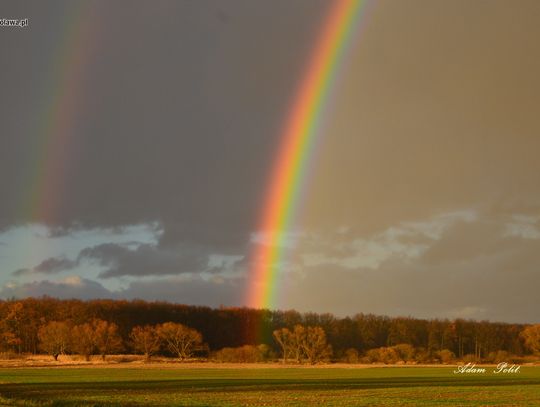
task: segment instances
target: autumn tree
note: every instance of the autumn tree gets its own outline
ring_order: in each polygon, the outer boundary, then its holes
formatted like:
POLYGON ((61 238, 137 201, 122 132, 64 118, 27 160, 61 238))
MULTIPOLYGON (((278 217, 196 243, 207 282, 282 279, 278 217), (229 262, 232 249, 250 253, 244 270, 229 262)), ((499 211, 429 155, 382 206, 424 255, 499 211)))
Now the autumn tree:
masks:
POLYGON ((297 333, 300 335, 297 339, 307 360, 311 365, 328 359, 332 353, 331 345, 327 343, 325 331, 319 326, 312 327, 310 326, 297 333))
POLYGON ((91 322, 78 325, 73 328, 72 333, 73 342, 72 347, 75 352, 84 356, 87 361, 92 354, 99 353, 105 361, 106 355, 122 350, 122 341, 118 333, 118 325, 99 319, 93 319, 91 322))
POLYGON ((296 363, 300 363, 303 355, 303 349, 302 344, 305 333, 305 327, 297 323, 292 331, 287 328, 282 328, 274 331, 273 334, 274 338, 282 350, 284 364, 288 358, 292 358, 296 363))
POLYGON ((540 324, 535 325, 531 325, 527 327, 520 333, 520 337, 524 340, 525 346, 535 354, 540 354, 540 324))
POLYGON ((293 345, 292 339, 292 335, 291 331, 287 328, 282 328, 273 331, 273 336, 275 340, 280 347, 282 352, 282 360, 285 364, 287 360, 291 353, 293 345))
POLYGON ((294 328, 292 332, 291 339, 291 352, 292 356, 296 363, 300 363, 304 355, 304 351, 303 344, 306 333, 306 329, 304 326, 297 324, 294 328))
POLYGON ((21 352, 22 339, 21 338, 21 331, 24 309, 22 302, 8 302, 6 309, 6 314, 0 321, 0 345, 5 349, 21 352))
POLYGON ((294 327, 293 332, 286 328, 273 331, 274 338, 282 350, 284 364, 288 357, 292 357, 299 364, 304 357, 308 362, 313 364, 328 358, 332 353, 330 344, 328 345, 325 332, 321 327, 305 327, 299 324, 294 327))
POLYGON ((58 321, 52 321, 41 327, 38 332, 39 344, 41 350, 53 356, 54 360, 58 360, 58 356, 65 353, 68 349, 70 341, 71 331, 70 327, 66 322, 58 321))
POLYGON ((202 335, 197 331, 182 324, 170 322, 166 322, 157 327, 157 331, 158 335, 170 352, 176 355, 179 359, 184 360, 190 357, 193 353, 195 346, 202 344, 202 335))
POLYGON ((103 320, 96 319, 90 324, 93 326, 95 334, 95 345, 98 352, 102 357, 103 360, 105 360, 106 355, 121 351, 123 348, 122 340, 118 332, 118 327, 115 323, 111 323, 103 320))
POLYGON ((151 356, 157 352, 160 348, 160 338, 155 327, 153 326, 148 325, 144 326, 137 326, 133 328, 130 334, 130 338, 133 348, 136 352, 144 354, 146 360, 149 360, 151 356))
POLYGON ((75 326, 72 330, 72 350, 78 354, 83 355, 87 361, 90 360, 90 356, 94 354, 96 350, 96 335, 93 327, 91 323, 83 323, 75 326))

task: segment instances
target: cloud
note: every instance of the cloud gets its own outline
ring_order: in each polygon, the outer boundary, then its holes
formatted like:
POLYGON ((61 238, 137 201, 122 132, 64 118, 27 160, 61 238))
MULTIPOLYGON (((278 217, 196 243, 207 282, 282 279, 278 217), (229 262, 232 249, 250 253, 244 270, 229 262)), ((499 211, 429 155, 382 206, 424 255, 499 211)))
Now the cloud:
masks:
MULTIPOLYGON (((306 261, 305 257, 292 257, 296 263, 289 267, 288 273, 280 276, 278 302, 280 308, 295 308, 305 311, 323 310, 320 304, 332 304, 333 311, 341 315, 349 315, 357 312, 424 317, 472 318, 520 322, 539 322, 536 310, 539 304, 535 291, 540 284, 540 274, 536 271, 540 260, 540 239, 534 239, 517 234, 510 236, 506 233, 506 224, 514 217, 480 211, 473 217, 439 215, 423 221, 401 223, 369 238, 363 238, 361 245, 350 244, 342 256, 325 257, 326 247, 333 239, 318 239, 320 252, 319 261, 306 261), (421 228, 422 249, 415 251, 416 239, 399 246, 401 236, 413 236, 410 232, 419 228, 409 226, 442 222, 446 222, 442 228, 421 228)), ((309 246, 310 253, 317 253, 315 246, 309 246)))
MULTIPOLYGON (((28 130, 40 127, 38 112, 44 107, 41 85, 50 83, 54 66, 44 49, 54 50, 65 16, 72 8, 68 1, 50 9, 35 5, 24 8, 24 13, 33 21, 48 21, 58 29, 50 31, 45 25, 35 24, 28 31, 29 37, 0 37, 0 49, 7 53, 13 48, 28 50, 20 58, 10 61, 7 69, 17 77, 8 80, 0 77, 0 84, 11 105, 0 110, 3 133, 0 143, 0 183, 4 198, 0 202, 0 229, 27 222, 41 222, 51 226, 53 236, 65 234, 72 228, 106 228, 146 222, 159 222, 164 226, 160 245, 176 247, 180 243, 206 247, 210 252, 236 254, 245 248, 259 211, 260 199, 273 161, 287 100, 301 75, 311 44, 326 10, 324 2, 306 7, 310 2, 242 3, 215 4, 211 2, 189 5, 171 2, 165 7, 157 7, 138 0, 126 12, 124 1, 106 10, 92 4, 77 11, 83 23, 98 27, 95 53, 89 53, 80 87, 80 99, 74 100, 69 130, 73 136, 63 148, 70 159, 56 165, 70 167, 57 176, 43 179, 61 179, 62 186, 54 208, 32 212, 19 210, 37 170, 35 152, 45 134, 28 130), (226 23, 216 16, 225 13, 234 24, 226 23), (145 15, 152 15, 159 24, 149 23, 145 15)), ((43 191, 51 185, 41 185, 43 191)))
POLYGON ((474 221, 478 218, 476 212, 471 210, 465 210, 440 214, 425 220, 417 221, 403 221, 371 236, 358 236, 356 230, 352 228, 340 228, 333 233, 322 236, 306 235, 298 241, 301 252, 302 264, 309 267, 324 264, 330 265, 334 264, 348 269, 365 268, 378 269, 383 262, 393 258, 414 259, 425 255, 443 235, 447 235, 449 230, 457 224, 476 225, 474 221))
POLYGON ((0 298, 13 298, 38 297, 46 295, 64 299, 74 298, 83 299, 105 298, 118 299, 137 299, 167 301, 195 305, 204 305, 217 307, 221 305, 230 306, 241 306, 244 295, 245 280, 236 278, 226 280, 218 278, 205 280, 199 277, 188 279, 169 278, 160 280, 132 282, 127 288, 118 290, 109 290, 98 282, 76 276, 70 276, 58 281, 43 280, 20 284, 9 283, 4 285, 0 290, 0 298))
POLYGON ((150 244, 140 244, 134 249, 118 244, 107 243, 83 249, 79 254, 78 261, 89 261, 105 268, 100 274, 100 278, 108 278, 124 276, 133 276, 172 275, 186 273, 199 273, 210 270, 209 265, 209 255, 203 251, 193 248, 189 250, 178 248, 164 248, 150 244))
POLYGON ((36 273, 51 274, 73 269, 77 267, 78 263, 76 260, 72 260, 64 257, 51 257, 44 260, 36 266, 30 269, 26 268, 18 269, 11 274, 15 276, 20 276, 26 274, 36 273))
POLYGON ((197 277, 186 281, 181 281, 173 279, 168 279, 152 281, 139 281, 131 283, 128 288, 117 294, 123 298, 140 298, 148 300, 163 300, 195 305, 204 305, 218 307, 222 305, 227 306, 243 306, 245 296, 245 280, 242 278, 216 278, 208 280, 197 277))
MULTIPOLYGON (((0 195, 0 230, 18 225, 46 224, 50 231, 43 239, 72 238, 69 253, 58 247, 41 258, 10 264, 9 247, 28 243, 2 234, 2 265, 22 280, 38 272, 45 276, 67 268, 85 274, 84 261, 103 267, 101 279, 219 273, 231 267, 211 260, 212 256, 237 256, 247 265, 250 250, 266 241, 258 228, 267 188, 288 116, 322 23, 327 16, 329 2, 308 0, 263 2, 168 2, 160 8, 151 2, 118 0, 105 9, 94 1, 79 9, 66 0, 53 4, 11 2, 3 12, 24 15, 34 22, 23 35, 11 29, 0 35, 0 50, 3 56, 21 50, 16 57, 2 60, 0 112, 0 195), (41 124, 43 106, 48 106, 46 89, 63 87, 52 56, 61 51, 58 39, 72 11, 80 18, 81 26, 97 27, 75 92, 59 92, 72 98, 57 101, 70 106, 69 121, 53 120, 47 130, 41 124), (113 241, 104 230, 142 223, 160 224, 160 233, 139 245, 113 241), (67 142, 43 158, 41 144, 56 138, 67 142), (78 239, 73 231, 98 231, 93 242, 78 239), (31 195, 38 210, 27 210, 31 195), (54 199, 46 201, 39 191, 47 191, 54 199), (44 184, 34 184, 38 171, 44 184)), ((410 309, 438 311, 486 309, 492 315, 496 305, 492 300, 457 304, 451 298, 439 310, 437 300, 446 298, 443 283, 456 290, 458 275, 470 299, 467 276, 472 276, 482 297, 496 291, 512 315, 524 306, 514 303, 517 291, 507 298, 499 292, 505 278, 511 288, 520 272, 526 290, 539 282, 528 268, 540 236, 540 183, 538 99, 540 90, 535 39, 540 36, 537 2, 529 0, 509 9, 503 0, 494 0, 486 13, 486 2, 383 2, 370 10, 348 55, 320 131, 317 153, 307 157, 300 204, 291 219, 299 231, 290 238, 292 252, 282 279, 294 285, 305 278, 309 293, 291 298, 299 307, 353 313, 359 306, 395 312, 409 308, 407 293, 424 292, 434 303, 410 301, 410 309), (353 288, 369 283, 369 289, 358 299, 353 288), (504 268, 522 270, 504 274, 504 268)), ((84 49, 88 39, 83 29, 70 50, 84 49)), ((77 52, 66 52, 66 68, 72 66, 77 52)), ((201 301, 213 302, 211 288, 201 301)), ((41 237, 30 241, 37 248, 44 241, 41 237)))
POLYGON ((57 298, 64 299, 76 298, 81 299, 110 298, 114 298, 114 294, 103 287, 100 283, 77 276, 72 276, 57 282, 47 280, 37 281, 21 284, 7 283, 0 290, 0 297, 5 298, 12 298, 39 297, 45 295, 57 298))
MULTIPOLYGON (((516 234, 509 237, 506 226, 515 216, 497 216, 489 212, 477 211, 474 217, 440 214, 427 219, 400 223, 370 237, 363 237, 360 244, 353 238, 350 244, 342 247, 347 238, 337 244, 338 249, 328 250, 333 239, 320 236, 297 235, 295 249, 312 253, 319 247, 321 253, 331 252, 332 256, 321 256, 319 261, 307 260, 301 256, 293 256, 287 260, 289 268, 276 277, 277 307, 294 308, 304 311, 333 312, 339 315, 350 315, 360 312, 393 315, 412 315, 418 317, 472 318, 514 322, 540 322, 535 312, 538 306, 536 290, 540 283, 536 265, 540 263, 540 240, 516 234), (370 256, 372 263, 362 258, 370 256), (416 250, 419 241, 423 247, 416 250)), ((117 244, 104 244, 82 249, 78 261, 93 262, 105 268, 101 278, 121 276, 146 277, 130 282, 124 289, 108 290, 101 283, 73 275, 57 282, 46 281, 6 285, 0 292, 1 296, 47 295, 84 298, 104 297, 115 298, 139 298, 215 306, 224 305, 242 305, 248 288, 245 274, 229 275, 226 271, 248 267, 247 258, 212 256, 211 262, 204 254, 192 260, 184 258, 182 253, 149 244, 130 248, 117 244), (205 270, 215 266, 213 273, 195 273, 188 270, 205 270)))
POLYGON ((526 239, 540 239, 540 216, 534 216, 522 214, 516 214, 512 216, 512 220, 506 224, 506 235, 511 236, 518 236, 522 237, 526 239))
POLYGON ((360 268, 353 270, 337 265, 320 265, 304 269, 302 275, 291 275, 279 282, 278 303, 280 308, 293 308, 303 311, 323 311, 321 304, 332 304, 332 311, 340 315, 349 315, 362 312, 398 316, 412 316, 424 318, 462 317, 512 322, 539 323, 537 291, 540 281, 536 266, 540 260, 540 247, 535 246, 517 253, 494 254, 460 263, 440 263, 432 265, 398 259, 389 260, 382 264, 379 269, 360 268), (526 258, 528 261, 518 262, 518 258, 526 258))

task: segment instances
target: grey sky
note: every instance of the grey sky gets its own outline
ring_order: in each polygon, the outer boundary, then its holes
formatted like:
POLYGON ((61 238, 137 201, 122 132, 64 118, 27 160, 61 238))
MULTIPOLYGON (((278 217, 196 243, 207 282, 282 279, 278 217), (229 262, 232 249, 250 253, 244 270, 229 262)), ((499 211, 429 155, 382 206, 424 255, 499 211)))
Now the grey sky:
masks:
MULTIPOLYGON (((0 28, 0 194, 0 280, 2 297, 49 294, 61 296, 165 299, 180 302, 214 305, 242 305, 246 295, 246 276, 269 173, 290 104, 327 11, 326 1, 195 1, 39 2, 2 1, 0 18, 29 18, 28 29, 0 28), (43 117, 60 102, 53 97, 71 74, 77 87, 71 98, 65 153, 53 217, 26 210, 47 136, 43 117)), ((538 49, 540 2, 476 1, 371 1, 334 91, 324 133, 310 169, 309 183, 290 240, 292 249, 281 274, 279 307, 345 314, 368 312, 429 317, 464 317, 537 322, 535 293, 540 284, 540 187, 538 183, 540 140, 540 57, 538 49)))

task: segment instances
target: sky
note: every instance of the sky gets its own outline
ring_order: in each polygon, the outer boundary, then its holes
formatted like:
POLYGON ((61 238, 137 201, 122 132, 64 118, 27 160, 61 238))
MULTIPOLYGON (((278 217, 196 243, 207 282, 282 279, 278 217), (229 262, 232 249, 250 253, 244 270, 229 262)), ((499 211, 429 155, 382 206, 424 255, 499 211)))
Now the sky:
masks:
MULTIPOLYGON (((250 256, 264 241, 257 230, 283 127, 298 85, 329 10, 328 0, 102 1, 3 1, 0 5, 0 18, 28 19, 28 27, 0 27, 0 299, 47 295, 62 298, 136 298, 213 306, 245 306, 249 288, 250 256)), ((506 1, 370 0, 364 8, 325 110, 323 133, 308 167, 301 203, 287 236, 287 261, 280 266, 276 304, 280 308, 351 315, 359 312, 427 318, 469 318, 513 322, 539 322, 540 252, 540 118, 540 53, 538 49, 540 4, 537 0, 506 1)))

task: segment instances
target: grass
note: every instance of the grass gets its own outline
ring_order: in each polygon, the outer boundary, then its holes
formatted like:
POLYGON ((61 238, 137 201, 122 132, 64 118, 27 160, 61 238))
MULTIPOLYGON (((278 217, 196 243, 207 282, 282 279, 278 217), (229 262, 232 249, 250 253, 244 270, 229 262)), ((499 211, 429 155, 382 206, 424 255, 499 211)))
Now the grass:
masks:
POLYGON ((162 369, 144 368, 19 368, 0 369, 0 405, 69 406, 133 406, 142 405, 179 406, 342 406, 346 405, 365 406, 540 406, 540 367, 523 367, 520 374, 493 375, 489 367, 487 374, 453 374, 454 367, 400 367, 353 369, 298 368, 238 369, 199 368, 162 369))

